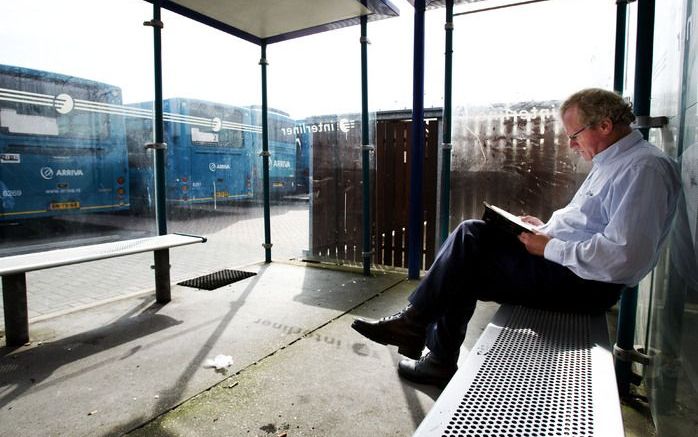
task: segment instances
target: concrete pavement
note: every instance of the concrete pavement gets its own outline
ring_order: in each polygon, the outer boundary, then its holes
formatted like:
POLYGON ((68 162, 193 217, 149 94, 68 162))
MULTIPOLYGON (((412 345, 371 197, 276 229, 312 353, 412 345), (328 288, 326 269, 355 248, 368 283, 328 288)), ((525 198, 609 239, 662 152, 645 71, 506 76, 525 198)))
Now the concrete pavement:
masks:
MULTIPOLYGON (((394 348, 369 342, 349 328, 354 316, 378 317, 400 310, 417 282, 404 280, 404 273, 378 271, 369 279, 356 272, 275 262, 269 265, 253 264, 241 268, 257 275, 213 291, 203 291, 174 285, 172 303, 157 305, 151 295, 121 299, 30 324, 32 343, 20 348, 0 348, 0 436, 33 435, 58 436, 324 436, 367 436, 411 435, 440 393, 435 387, 415 385, 401 380, 394 369, 400 357, 394 348), (217 371, 206 364, 218 355, 231 355, 233 365, 217 371)), ((498 306, 482 302, 470 324, 461 359, 466 355, 498 306)), ((646 416, 623 407, 627 436, 652 436, 646 416)))
MULTIPOLYGON (((404 274, 379 272, 370 279, 356 273, 277 263, 244 267, 258 275, 210 292, 174 286, 172 303, 157 306, 149 296, 121 300, 30 324, 31 345, 15 348, 1 348, 0 436, 31 435, 72 436, 150 435, 253 436, 277 435, 285 429, 291 435, 410 435, 438 395, 433 388, 412 386, 400 380, 394 369, 399 357, 394 349, 368 342, 348 327, 355 314, 373 317, 400 309, 416 283, 404 280, 404 274), (207 361, 221 354, 233 357, 233 365, 220 372, 206 366, 207 361)), ((489 305, 471 329, 473 339, 479 334, 481 320, 485 323, 496 306, 489 305)))

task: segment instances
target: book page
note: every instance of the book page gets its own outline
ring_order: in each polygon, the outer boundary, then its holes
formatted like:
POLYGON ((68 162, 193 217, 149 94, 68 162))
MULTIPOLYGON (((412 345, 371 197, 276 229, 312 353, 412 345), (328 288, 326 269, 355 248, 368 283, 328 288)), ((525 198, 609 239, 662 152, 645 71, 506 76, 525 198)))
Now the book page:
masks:
POLYGON ((517 216, 506 211, 494 205, 489 204, 485 202, 485 206, 496 212, 498 214, 517 225, 522 227, 531 232, 533 232, 536 230, 536 226, 530 224, 523 221, 517 216))

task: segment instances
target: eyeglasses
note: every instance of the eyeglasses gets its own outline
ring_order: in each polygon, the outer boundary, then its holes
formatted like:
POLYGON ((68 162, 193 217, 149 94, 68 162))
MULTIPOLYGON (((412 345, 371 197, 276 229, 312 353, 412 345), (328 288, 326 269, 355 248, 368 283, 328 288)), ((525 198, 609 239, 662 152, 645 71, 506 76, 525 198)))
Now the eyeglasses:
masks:
POLYGON ((569 135, 568 136, 569 141, 573 141, 577 140, 577 137, 585 130, 591 126, 592 125, 585 125, 585 126, 574 132, 573 134, 569 135))

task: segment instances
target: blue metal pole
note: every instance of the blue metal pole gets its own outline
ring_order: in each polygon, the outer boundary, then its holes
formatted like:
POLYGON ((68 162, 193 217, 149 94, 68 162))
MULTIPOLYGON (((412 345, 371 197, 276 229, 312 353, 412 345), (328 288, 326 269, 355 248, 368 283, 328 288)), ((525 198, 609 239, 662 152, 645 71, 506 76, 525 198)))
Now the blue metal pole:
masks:
POLYGON ((271 240, 270 213, 270 186, 269 163, 270 152, 269 151, 268 127, 267 78, 267 68, 268 62, 266 58, 266 43, 261 43, 261 58, 259 62, 261 69, 262 91, 262 141, 263 177, 264 226, 265 240, 263 246, 265 250, 265 263, 271 263, 271 249, 272 245, 271 240))
POLYGON ((453 0, 446 0, 446 7, 445 40, 445 84, 444 97, 443 120, 442 162, 441 175, 440 206, 440 224, 439 228, 441 245, 449 235, 450 215, 451 167, 451 151, 452 95, 452 65, 453 43, 453 0))
POLYGON ((156 207, 155 211, 157 222, 158 235, 167 235, 166 212, 165 150, 164 137, 163 114, 162 83, 161 38, 161 32, 162 28, 160 0, 155 0, 153 4, 153 20, 149 23, 153 27, 154 35, 154 142, 155 187, 156 207))
MULTIPOLYGON (((650 115, 652 79, 653 49, 654 20, 655 10, 655 0, 638 0, 637 15, 637 32, 636 55, 634 90, 634 105, 633 109, 636 116, 641 117, 650 115)), ((639 129, 647 140, 649 128, 639 129)))
POLYGON ((618 94, 622 95, 624 86, 625 60, 626 36, 627 4, 628 0, 616 0, 617 7, 616 16, 615 56, 614 69, 614 89, 618 94))
POLYGON ((368 70, 367 65, 368 59, 367 16, 361 16, 361 70, 362 92, 362 162, 363 204, 363 273, 366 277, 370 275, 371 258, 372 253, 371 248, 371 217, 370 202, 371 198, 370 183, 370 153, 371 147, 369 144, 369 125, 368 102, 368 70))
POLYGON ((424 124, 424 38, 425 16, 425 0, 415 0, 414 5, 415 12, 414 17, 413 83, 413 102, 411 158, 408 231, 408 278, 413 279, 419 278, 422 256, 422 228, 423 224, 422 197, 423 164, 425 139, 424 124))
MULTIPOLYGON (((655 5, 654 0, 638 0, 638 7, 636 57, 634 91, 634 113, 638 116, 650 116, 652 75, 654 19, 655 5)), ((617 347, 624 350, 634 350, 634 340, 637 306, 637 287, 624 290, 619 307, 617 338, 617 347)), ((622 360, 617 358, 615 364, 616 374, 620 396, 627 396, 629 392, 629 386, 633 379, 632 368, 632 360, 622 360)), ((648 137, 648 127, 641 130, 646 140, 648 137)))
MULTIPOLYGON (((161 32, 163 25, 161 18, 161 0, 154 0, 153 5, 153 19, 145 24, 153 27, 154 35, 154 131, 154 143, 150 146, 154 147, 154 166, 156 207, 155 211, 158 235, 167 235, 166 186, 165 172, 166 146, 164 139, 163 112, 162 85, 161 32)), ((154 251, 154 263, 156 294, 156 302, 161 303, 168 303, 171 299, 169 252, 168 248, 154 251)))

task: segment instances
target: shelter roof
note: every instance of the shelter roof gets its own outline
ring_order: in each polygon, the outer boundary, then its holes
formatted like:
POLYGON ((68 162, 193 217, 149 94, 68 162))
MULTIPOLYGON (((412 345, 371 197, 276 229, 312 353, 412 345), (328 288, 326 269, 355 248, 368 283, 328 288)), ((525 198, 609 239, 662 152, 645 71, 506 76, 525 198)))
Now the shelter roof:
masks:
POLYGON ((256 44, 268 44, 358 24, 361 16, 367 16, 369 21, 398 16, 400 11, 388 0, 208 0, 162 0, 161 5, 164 8, 256 44))

